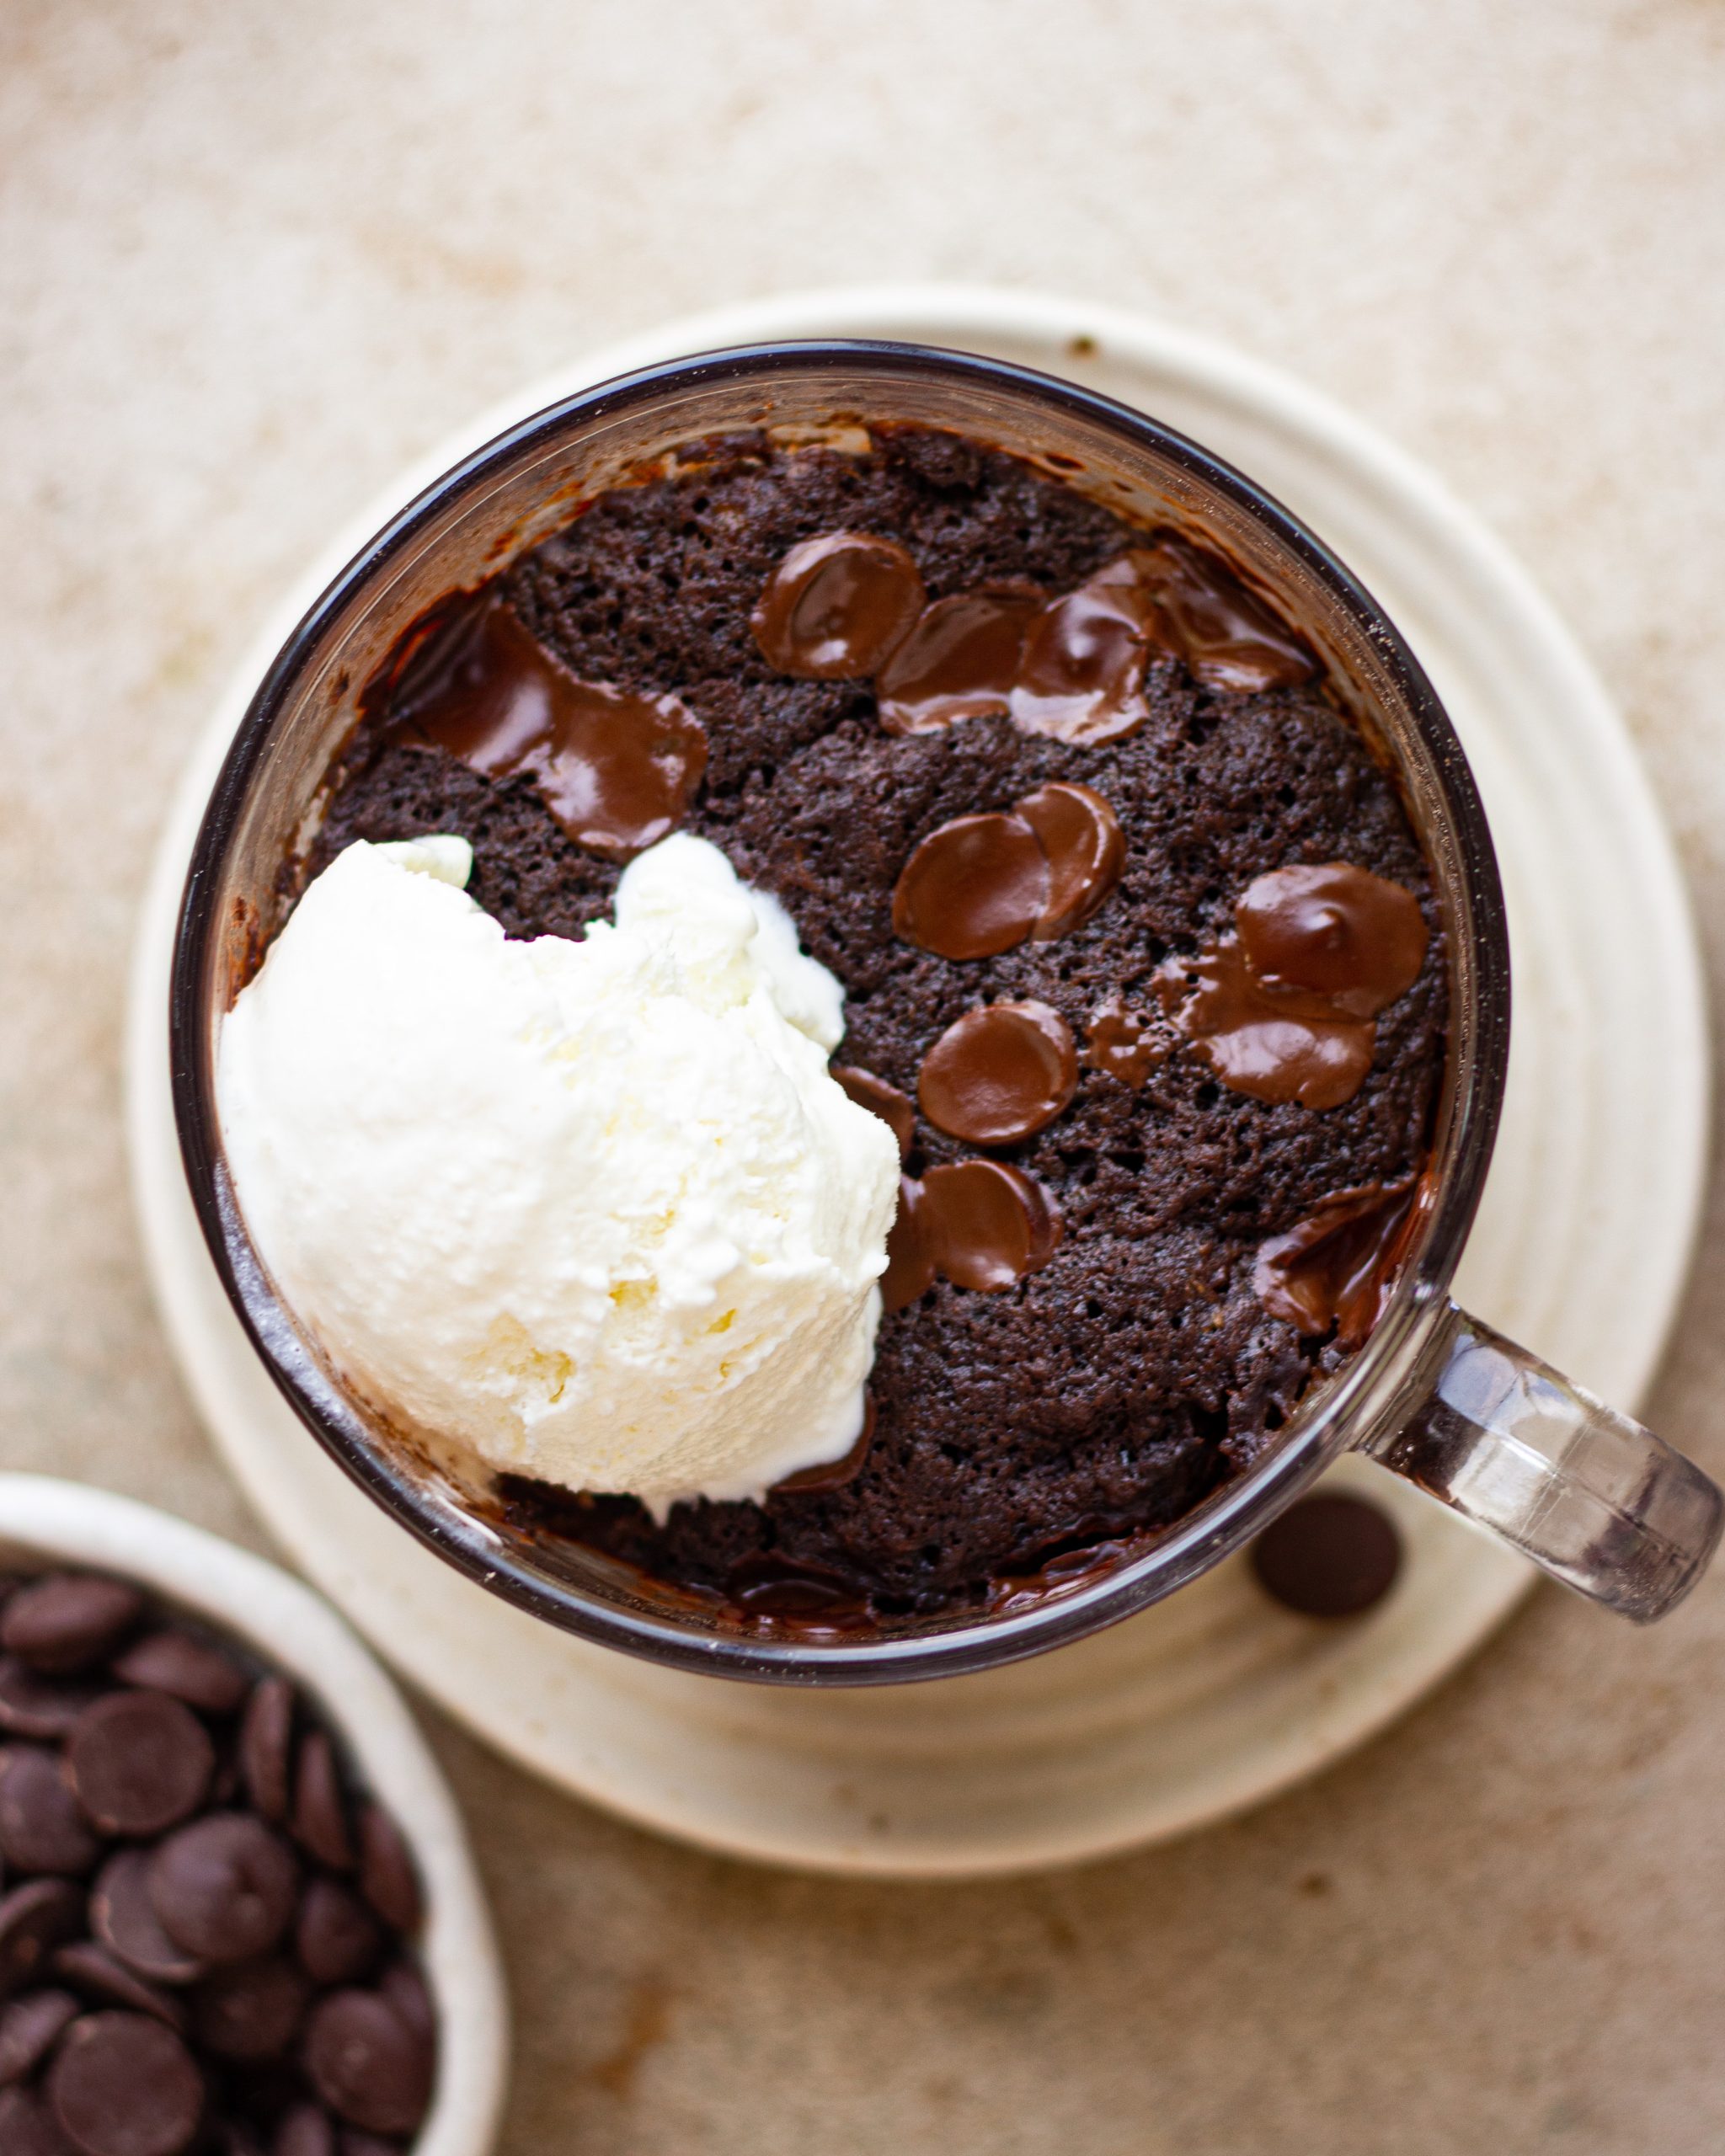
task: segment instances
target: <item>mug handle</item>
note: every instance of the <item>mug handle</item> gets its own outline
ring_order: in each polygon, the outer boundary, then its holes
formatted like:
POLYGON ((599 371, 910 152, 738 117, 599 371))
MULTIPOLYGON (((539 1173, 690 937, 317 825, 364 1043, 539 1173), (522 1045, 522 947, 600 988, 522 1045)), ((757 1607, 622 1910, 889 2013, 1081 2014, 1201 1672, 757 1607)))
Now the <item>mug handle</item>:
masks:
POLYGON ((1409 1421, 1362 1447, 1371 1457, 1516 1549, 1562 1582, 1641 1624, 1652 1623, 1671 1610, 1696 1582, 1719 1542, 1725 1519, 1725 1494, 1682 1454, 1450 1303, 1429 1348, 1429 1390, 1409 1421))

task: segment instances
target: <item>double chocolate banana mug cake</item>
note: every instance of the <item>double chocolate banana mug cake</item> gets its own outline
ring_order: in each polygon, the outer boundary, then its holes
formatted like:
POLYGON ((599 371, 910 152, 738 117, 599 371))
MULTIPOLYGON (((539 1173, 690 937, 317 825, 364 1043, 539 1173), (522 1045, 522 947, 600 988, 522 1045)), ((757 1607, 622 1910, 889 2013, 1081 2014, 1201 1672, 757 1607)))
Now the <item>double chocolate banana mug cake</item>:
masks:
POLYGON ((1055 472, 963 435, 907 422, 819 441, 747 433, 702 440, 581 504, 562 528, 422 615, 363 692, 360 721, 328 775, 316 833, 285 867, 292 910, 222 1026, 216 1094, 246 1225, 280 1291, 355 1396, 409 1441, 469 1462, 514 1524, 584 1545, 745 1626, 854 1626, 1002 1607, 1166 1529, 1263 1456, 1316 1377, 1338 1370, 1370 1332, 1417 1215, 1445 1054, 1445 966, 1430 873, 1392 775, 1274 595, 1194 533, 1130 522, 1055 472))

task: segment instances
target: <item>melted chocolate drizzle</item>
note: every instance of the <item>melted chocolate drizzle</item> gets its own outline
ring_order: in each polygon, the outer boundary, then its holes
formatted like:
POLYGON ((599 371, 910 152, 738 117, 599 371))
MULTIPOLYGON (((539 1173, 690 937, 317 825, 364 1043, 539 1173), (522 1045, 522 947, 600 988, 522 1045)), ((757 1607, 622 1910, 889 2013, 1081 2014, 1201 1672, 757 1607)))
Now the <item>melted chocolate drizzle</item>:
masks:
POLYGON ((1363 1343, 1381 1315, 1430 1196, 1429 1177, 1409 1177, 1390 1185, 1374 1185, 1334 1193, 1288 1233, 1268 1239, 1259 1248, 1254 1268, 1254 1289, 1266 1310, 1308 1338, 1333 1335, 1340 1346, 1351 1351, 1363 1343))
POLYGON ((489 777, 529 776, 573 841, 609 859, 624 861, 668 835, 684 818, 706 768, 708 745, 700 722, 673 696, 646 696, 579 680, 532 637, 495 592, 483 592, 448 611, 413 651, 396 680, 389 704, 392 732, 406 742, 443 749, 489 777))

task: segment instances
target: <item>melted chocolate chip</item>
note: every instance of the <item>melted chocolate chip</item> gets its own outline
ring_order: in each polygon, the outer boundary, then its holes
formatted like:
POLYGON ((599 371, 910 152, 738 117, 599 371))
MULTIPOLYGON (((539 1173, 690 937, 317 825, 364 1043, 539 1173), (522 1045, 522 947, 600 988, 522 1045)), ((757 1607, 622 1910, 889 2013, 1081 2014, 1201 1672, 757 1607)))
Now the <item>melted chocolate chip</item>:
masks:
POLYGON ((53 1574, 20 1588, 8 1601, 0 1617, 0 1645, 31 1668, 49 1676, 75 1674, 105 1660, 142 1614, 142 1597, 128 1583, 101 1577, 77 1574, 53 1574))
POLYGON ((863 1423, 859 1434, 846 1453, 836 1460, 800 1470, 773 1486, 778 1494, 811 1494, 843 1487, 861 1471, 874 1436, 877 1408, 872 1396, 865 1396, 863 1423))
POLYGON ((979 592, 956 595, 928 606, 878 675, 875 685, 880 720, 891 733, 909 734, 934 731, 969 718, 1007 712, 1028 627, 1041 609, 1039 600, 979 592))
POLYGON ((1279 983, 1324 994, 1340 1011, 1359 1018, 1373 1017, 1413 985, 1424 961, 1429 935, 1418 902, 1406 888, 1345 862, 1292 864, 1256 878, 1236 903, 1235 919, 1240 945, 1252 971, 1267 984, 1279 983))
POLYGON ((527 774, 573 842, 611 860, 626 860, 665 835, 683 819, 706 767, 708 746, 700 723, 675 696, 642 695, 579 680, 529 633, 499 596, 490 595, 455 610, 407 664, 389 707, 395 729, 403 738, 441 747, 489 778, 527 774))
POLYGON ((924 1235, 936 1267, 956 1285, 980 1292, 1000 1292, 1048 1263, 1060 1237, 1060 1223, 1042 1187, 1031 1177, 1006 1163, 977 1160, 934 1167, 923 1179, 924 1235))
POLYGON ((1307 682, 1319 671, 1314 656, 1268 604, 1258 596, 1221 559, 1173 532, 1163 532, 1150 548, 1133 551, 1129 558, 1141 588, 1152 601, 1156 635, 1183 658, 1195 679, 1210 687, 1242 693, 1307 682))
POLYGON ((916 1300, 933 1283, 936 1274, 935 1256, 925 1230, 925 1205, 922 1183, 909 1177, 900 1177, 898 1209, 887 1241, 887 1265, 880 1283, 884 1311, 891 1313, 916 1300))
POLYGON ((1375 1185, 1336 1193, 1292 1230, 1263 1243, 1254 1266, 1253 1287, 1266 1310, 1306 1337, 1324 1337, 1333 1330, 1341 1346, 1353 1349, 1364 1342, 1381 1313, 1418 1216, 1420 1189, 1412 1177, 1387 1187, 1375 1185))
POLYGON ((1141 625, 1106 582, 1094 579, 1043 609, 1027 632, 1017 677, 1009 702, 1012 722, 1022 730, 1082 746, 1119 739, 1141 727, 1149 714, 1142 688, 1148 648, 1141 625))
POLYGON ((1036 942, 1051 941, 1083 925, 1101 908, 1119 883, 1126 856, 1124 837, 1114 810, 1103 797, 1086 785, 1056 781, 1037 789, 1016 803, 1016 811, 1035 831, 1049 863, 1049 893, 1044 911, 1032 932, 1036 942))
POLYGON ((1391 1519, 1374 1503, 1342 1494, 1322 1494, 1300 1500, 1273 1522, 1252 1544, 1252 1565, 1260 1583, 1274 1598, 1297 1613, 1324 1619, 1357 1615, 1384 1598, 1399 1573, 1402 1558, 1400 1537, 1391 1519))
POLYGON ((1338 1015, 1332 1000, 1315 992, 1266 983, 1255 975, 1236 937, 1226 936, 1190 959, 1167 961, 1155 979, 1175 1027, 1229 1088, 1270 1104, 1295 1102, 1315 1111, 1334 1107, 1354 1097, 1370 1070, 1375 1038, 1373 1022, 1338 1015))
POLYGON ((188 1817, 201 1803, 210 1785, 216 1760, 209 1734, 185 1705, 162 1693, 139 1691, 113 1693, 93 1705, 79 1721, 67 1747, 67 1768, 79 1801, 93 1822, 106 1833, 140 1837, 157 1835, 188 1817))
POLYGON ((959 817, 936 829, 916 846, 899 877, 893 899, 893 929, 903 940, 949 959, 964 960, 997 955, 1025 941, 1040 921, 1049 904, 1050 878, 1048 860, 1033 828, 1018 815, 991 813, 959 817))
POLYGON ((1156 1065, 1166 1059, 1167 1049, 1158 1037, 1154 1016, 1131 1011, 1117 997, 1105 1003, 1092 1017, 1085 1050, 1089 1064, 1132 1086, 1140 1086, 1156 1065))
POLYGON ((304 2056, 312 2080, 323 2100, 343 2118, 366 2131, 389 2135, 408 2135, 419 2125, 430 2098, 432 2063, 431 2048, 419 2032, 411 2029, 396 2009, 376 1993, 351 1989, 329 1994, 313 2009, 307 2027, 304 2056))
POLYGON ((840 531, 804 541, 790 549, 772 573, 750 619, 756 642, 770 664, 793 677, 826 680, 867 678, 883 664, 916 622, 925 599, 921 577, 910 555, 897 542, 873 535, 840 531))
POLYGON ((1064 1019, 1044 1003, 1027 1001, 1000 1002, 964 1013, 934 1043, 923 1059, 917 1090, 923 1112, 936 1127, 970 1144, 991 1146, 1013 1144, 1044 1128, 1068 1106, 1076 1086, 1077 1061, 1072 1035, 1064 1019))
POLYGON ((179 2156, 191 2143, 203 2114, 206 2090, 203 2077, 179 2036, 150 2017, 127 2012, 103 2012, 84 2016, 67 2031, 47 2078, 46 2091, 56 2121, 83 2156, 179 2156))
POLYGON ((893 1131, 899 1145, 901 1161, 909 1154, 914 1134, 915 1105, 906 1094, 871 1073, 856 1066, 832 1066, 832 1075, 852 1099, 884 1120, 893 1131))

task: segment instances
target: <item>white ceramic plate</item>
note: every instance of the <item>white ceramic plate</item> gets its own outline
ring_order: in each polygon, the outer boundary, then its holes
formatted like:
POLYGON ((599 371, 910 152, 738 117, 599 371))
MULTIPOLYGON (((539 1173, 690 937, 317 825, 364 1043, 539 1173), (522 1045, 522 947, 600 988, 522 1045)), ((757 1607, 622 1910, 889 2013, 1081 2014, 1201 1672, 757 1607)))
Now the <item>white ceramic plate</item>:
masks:
POLYGON ((641 1822, 724 1851, 801 1866, 883 1876, 970 1876, 1063 1863, 1174 1834, 1250 1804, 1332 1760, 1410 1705, 1488 1634, 1529 1582, 1522 1564, 1364 1462, 1346 1461, 1402 1524, 1409 1557, 1396 1593, 1365 1620, 1337 1629, 1294 1618, 1266 1603, 1237 1561, 1108 1633, 1017 1667, 925 1685, 818 1694, 771 1690, 660 1670, 563 1636, 483 1593, 412 1541, 341 1476, 303 1432, 253 1356, 210 1266, 181 1178, 168 1095, 164 1022, 170 947, 184 864, 216 766, 268 660, 316 592, 387 516, 466 451, 559 395, 658 359, 756 339, 856 334, 994 353, 1080 380, 1147 410, 1235 462, 1305 518, 1378 595, 1428 668, 1471 757, 1503 859, 1515 972, 1514 1039, 1502 1137, 1459 1290, 1475 1310, 1626 1408, 1636 1406, 1658 1359, 1689 1262, 1702 1186, 1709 1074, 1698 954, 1672 849, 1626 733, 1575 643, 1514 559, 1427 472, 1335 406, 1274 371, 1170 326, 1083 305, 943 286, 809 294, 697 318, 594 355, 489 414, 416 468, 321 561, 271 626, 211 723, 163 838, 138 947, 130 1049, 130 1126, 138 1198, 158 1295, 188 1380, 227 1460, 294 1557, 397 1664, 469 1726, 546 1778, 641 1822))
POLYGON ((342 1620, 305 1586, 263 1560, 178 1518, 111 1493, 44 1476, 0 1475, 0 1563, 75 1564, 126 1575, 241 1640, 296 1678, 345 1740, 368 1787, 396 1817, 414 1852, 426 1897, 424 1966, 440 2012, 439 2076, 431 2110, 414 2147, 414 2156, 485 2156, 493 2145, 506 2084, 509 2041, 505 1997, 489 1917, 455 1801, 394 1686, 342 1620))

